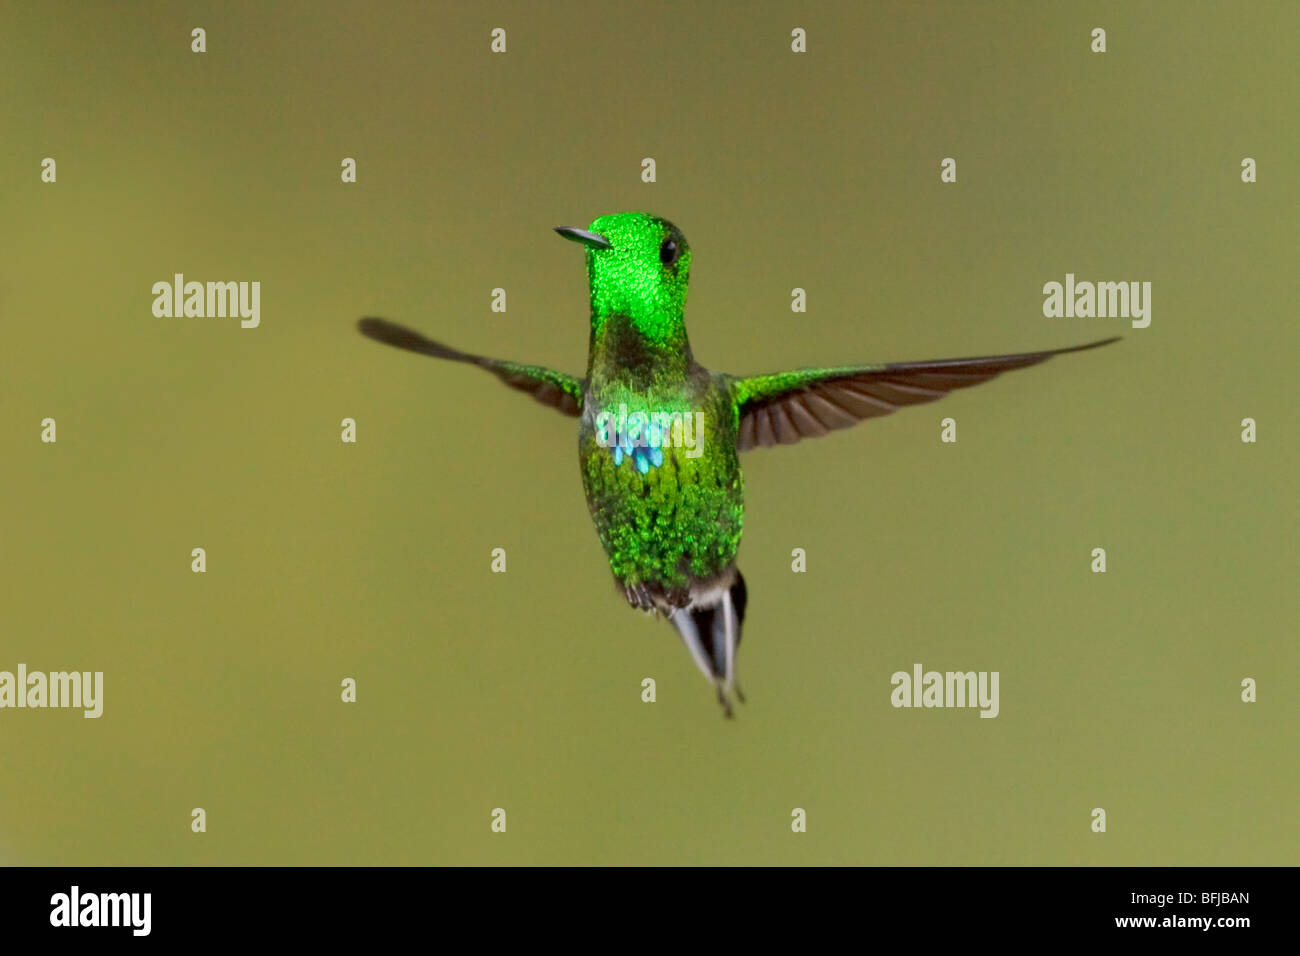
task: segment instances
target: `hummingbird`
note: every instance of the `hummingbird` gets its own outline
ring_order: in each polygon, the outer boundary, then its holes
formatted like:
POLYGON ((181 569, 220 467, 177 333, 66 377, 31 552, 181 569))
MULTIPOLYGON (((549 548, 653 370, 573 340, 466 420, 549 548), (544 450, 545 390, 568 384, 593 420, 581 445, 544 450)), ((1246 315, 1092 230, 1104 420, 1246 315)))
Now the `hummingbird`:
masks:
POLYGON ((809 368, 748 377, 714 372, 695 362, 683 320, 693 253, 683 233, 668 220, 643 212, 624 212, 599 217, 586 228, 558 227, 555 232, 584 246, 590 297, 590 335, 586 376, 581 378, 551 369, 459 351, 383 318, 360 318, 359 332, 377 341, 425 355, 474 365, 577 421, 579 465, 588 508, 619 593, 634 607, 668 619, 715 692, 726 716, 732 716, 732 700, 745 701, 736 677, 736 662, 748 600, 746 582, 735 564, 745 514, 740 452, 816 437, 990 380, 1004 372, 1034 366, 1054 356, 1101 347, 1119 336, 1060 349, 980 357, 809 368))

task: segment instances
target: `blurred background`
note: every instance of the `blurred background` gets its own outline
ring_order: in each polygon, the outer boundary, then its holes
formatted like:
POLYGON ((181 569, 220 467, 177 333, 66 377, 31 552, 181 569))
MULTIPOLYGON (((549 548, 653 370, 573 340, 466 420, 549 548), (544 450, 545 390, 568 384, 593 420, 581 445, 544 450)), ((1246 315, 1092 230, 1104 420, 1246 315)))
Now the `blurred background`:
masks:
POLYGON ((7 241, 0 257, 2 504, 0 670, 103 670, 104 717, 30 709, 0 711, 0 862, 24 864, 1294 864, 1298 852, 1295 437, 1296 130, 1295 4, 785 3, 134 3, 8 3, 0 7, 0 170, 7 241), (358 315, 385 315, 461 348, 583 372, 589 327, 582 252, 549 230, 625 209, 647 209, 681 226, 694 251, 688 326, 700 362, 730 372, 1035 350, 1123 334, 1124 339, 820 440, 746 455, 747 528, 739 559, 751 594, 739 674, 750 702, 728 723, 669 625, 632 612, 615 593, 580 490, 574 424, 475 370, 380 347, 355 333, 358 315), (891 673, 925 669, 1000 671, 1000 715, 890 707, 891 673), (261 323, 153 316, 151 286, 180 272, 193 281, 261 281, 261 323), (1150 280, 1152 323, 1043 317, 1043 283, 1150 280), (957 420, 958 444, 939 443, 942 418, 957 420), (1107 549, 1108 573, 1090 573, 1092 548, 1107 549), (1259 703, 1240 702, 1244 677, 1258 680, 1259 703), (957 159, 957 183, 939 182, 942 158, 957 159), (1107 810, 1107 834, 1090 832, 1091 808, 1107 810), (1242 418, 1258 420, 1258 443, 1241 443, 1242 418), (40 442, 42 418, 57 419, 57 444, 40 442), (1258 184, 1240 182, 1245 156, 1258 161, 1258 184), (57 160, 57 184, 40 182, 42 158, 57 160), (342 418, 357 420, 357 444, 340 442, 342 418), (792 288, 807 289, 807 313, 790 312, 792 288), (356 678, 358 702, 340 702, 342 678, 356 678), (495 807, 508 811, 507 834, 489 832, 495 807), (790 832, 794 807, 808 811, 807 834, 790 832), (489 573, 496 547, 507 549, 508 573, 489 573), (1107 53, 1090 52, 1092 28, 1107 30, 1107 53), (207 810, 207 833, 190 832, 193 807, 207 810), (791 53, 792 29, 807 30, 807 54, 791 53), (794 547, 807 550, 807 574, 790 572, 794 547), (357 160, 358 182, 339 181, 344 157, 357 160), (190 572, 194 547, 207 549, 207 573, 190 572), (657 183, 641 182, 642 158, 657 160, 657 183), (207 53, 190 52, 193 28, 206 29, 207 53), (495 27, 506 29, 507 53, 489 52, 495 27), (640 701, 644 677, 657 680, 657 703, 640 701), (495 287, 507 290, 508 312, 489 310, 495 287))

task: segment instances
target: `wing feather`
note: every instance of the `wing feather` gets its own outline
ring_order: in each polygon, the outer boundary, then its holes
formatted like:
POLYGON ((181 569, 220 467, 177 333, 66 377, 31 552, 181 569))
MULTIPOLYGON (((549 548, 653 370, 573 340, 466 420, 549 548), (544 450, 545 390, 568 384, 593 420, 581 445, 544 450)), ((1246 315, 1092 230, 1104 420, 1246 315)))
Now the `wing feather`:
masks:
POLYGON ((788 444, 851 426, 865 419, 883 416, 903 407, 935 401, 951 391, 983 383, 1007 371, 1030 367, 1057 355, 1096 348, 1119 340, 1114 337, 1082 345, 1047 351, 991 356, 797 371, 730 380, 739 412, 738 447, 742 451, 755 447, 788 444))
POLYGON ((536 400, 575 418, 581 413, 585 382, 581 379, 543 367, 490 358, 460 351, 427 338, 415 331, 387 320, 372 317, 361 319, 358 324, 359 331, 370 338, 395 347, 443 359, 469 363, 490 371, 510 387, 530 395, 536 400))

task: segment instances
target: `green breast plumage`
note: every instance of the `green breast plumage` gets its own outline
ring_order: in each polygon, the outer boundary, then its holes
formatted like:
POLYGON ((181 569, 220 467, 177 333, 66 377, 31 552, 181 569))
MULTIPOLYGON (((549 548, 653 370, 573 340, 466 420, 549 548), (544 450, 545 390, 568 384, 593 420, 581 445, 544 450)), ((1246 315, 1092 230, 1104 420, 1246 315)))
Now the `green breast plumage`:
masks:
POLYGON ((579 436, 580 461, 589 509, 615 578, 628 590, 638 590, 674 607, 685 604, 691 584, 718 576, 733 563, 741 534, 743 515, 743 486, 735 445, 735 413, 726 384, 704 372, 682 386, 636 391, 618 384, 587 393, 579 436))

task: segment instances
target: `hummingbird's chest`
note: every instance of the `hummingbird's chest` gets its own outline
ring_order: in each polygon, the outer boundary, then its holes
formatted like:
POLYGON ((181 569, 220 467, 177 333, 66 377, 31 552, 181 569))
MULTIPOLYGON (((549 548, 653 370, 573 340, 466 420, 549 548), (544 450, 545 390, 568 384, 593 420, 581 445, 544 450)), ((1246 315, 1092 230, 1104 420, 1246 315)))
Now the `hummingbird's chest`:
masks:
POLYGON ((737 456, 734 415, 729 394, 705 372, 676 387, 642 390, 619 386, 594 387, 587 392, 579 433, 579 456, 588 507, 616 579, 623 585, 647 584, 676 590, 724 571, 734 559, 743 522, 743 484, 737 456))

